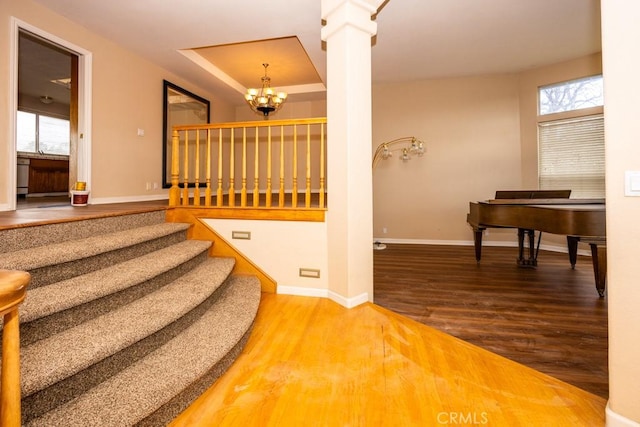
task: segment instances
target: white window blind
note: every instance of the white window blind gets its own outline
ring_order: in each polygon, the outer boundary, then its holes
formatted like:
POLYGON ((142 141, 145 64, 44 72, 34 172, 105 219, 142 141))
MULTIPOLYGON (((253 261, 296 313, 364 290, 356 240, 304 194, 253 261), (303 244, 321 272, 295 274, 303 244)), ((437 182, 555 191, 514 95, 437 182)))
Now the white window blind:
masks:
POLYGON ((571 198, 605 198, 604 129, 604 122, 603 115, 597 115, 539 123, 539 189, 572 189, 571 198))

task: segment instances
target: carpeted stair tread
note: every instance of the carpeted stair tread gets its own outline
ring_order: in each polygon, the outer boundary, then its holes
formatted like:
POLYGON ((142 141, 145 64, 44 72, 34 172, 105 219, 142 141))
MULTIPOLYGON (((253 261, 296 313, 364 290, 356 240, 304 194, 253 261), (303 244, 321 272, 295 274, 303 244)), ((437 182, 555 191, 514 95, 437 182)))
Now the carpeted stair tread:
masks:
POLYGON ((70 241, 52 244, 0 254, 0 268, 29 271, 37 268, 79 260, 103 253, 126 247, 183 231, 189 229, 189 224, 181 223, 164 223, 147 226, 70 241))
POLYGON ((20 322, 24 323, 68 309, 136 285, 176 267, 210 248, 210 241, 187 240, 174 245, 103 269, 78 276, 46 286, 35 288, 29 291, 26 299, 20 309, 20 322))
POLYGON ((209 258, 190 272, 160 289, 129 304, 50 337, 43 339, 23 348, 21 356, 23 396, 27 396, 74 374, 159 330, 177 319, 209 297, 225 280, 233 268, 234 260, 229 258, 209 258))
POLYGON ((251 327, 260 302, 260 284, 256 277, 242 276, 232 276, 229 286, 225 287, 215 305, 186 330, 144 358, 75 399, 31 421, 28 426, 98 426, 103 427, 132 425, 146 418, 212 369, 243 337, 251 327))
POLYGON ((149 212, 120 215, 108 215, 103 217, 48 224, 36 225, 0 230, 0 253, 8 252, 41 246, 49 244, 91 237, 99 234, 103 234, 156 224, 164 223, 166 214, 164 210, 156 210, 149 212))

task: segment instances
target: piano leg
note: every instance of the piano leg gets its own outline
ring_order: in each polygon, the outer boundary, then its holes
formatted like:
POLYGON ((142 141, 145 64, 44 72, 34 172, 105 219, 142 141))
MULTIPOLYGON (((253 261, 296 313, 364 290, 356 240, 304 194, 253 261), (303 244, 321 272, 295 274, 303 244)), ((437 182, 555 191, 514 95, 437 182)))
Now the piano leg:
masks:
POLYGON ((519 266, 526 267, 533 267, 537 266, 537 261, 535 251, 535 230, 524 229, 518 228, 518 236, 519 254, 517 262, 519 266), (528 236, 529 252, 527 260, 524 257, 524 240, 525 234, 528 236))
POLYGON ((475 254, 477 263, 479 263, 481 259, 482 241, 482 237, 484 229, 485 228, 474 228, 473 233, 474 231, 474 236, 475 254))
POLYGON ((607 266, 606 243, 606 239, 590 239, 588 242, 591 248, 593 265, 597 291, 600 297, 604 297, 605 291, 607 266))
POLYGON ((579 238, 575 236, 567 236, 567 243, 570 263, 572 269, 575 269, 575 267, 577 260, 577 251, 579 238))

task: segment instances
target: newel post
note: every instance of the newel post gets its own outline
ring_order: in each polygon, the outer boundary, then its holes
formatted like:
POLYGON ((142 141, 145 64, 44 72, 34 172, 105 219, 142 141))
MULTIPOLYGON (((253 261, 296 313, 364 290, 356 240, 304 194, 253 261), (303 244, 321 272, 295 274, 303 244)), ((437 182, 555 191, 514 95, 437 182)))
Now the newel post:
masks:
POLYGON ((169 191, 169 206, 175 207, 179 205, 180 197, 180 190, 178 185, 179 181, 179 135, 177 130, 173 130, 172 135, 172 144, 171 183, 171 187, 169 191))
POLYGON ((0 394, 0 425, 4 427, 19 427, 21 422, 20 350, 19 323, 18 307, 23 302, 26 295, 26 289, 30 281, 30 274, 22 271, 0 270, 0 313, 3 317, 2 348, 2 364, 0 394))

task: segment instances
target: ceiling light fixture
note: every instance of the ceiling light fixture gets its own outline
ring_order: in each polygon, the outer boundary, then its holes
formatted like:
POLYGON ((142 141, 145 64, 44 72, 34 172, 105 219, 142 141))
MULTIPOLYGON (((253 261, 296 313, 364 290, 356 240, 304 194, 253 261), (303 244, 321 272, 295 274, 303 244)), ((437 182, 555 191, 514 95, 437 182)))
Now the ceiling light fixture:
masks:
POLYGON ((287 98, 287 93, 283 92, 275 92, 270 86, 271 79, 267 74, 268 63, 262 63, 265 70, 265 75, 261 78, 262 86, 260 90, 253 88, 248 89, 245 99, 252 110, 258 114, 262 114, 266 120, 270 114, 278 111, 287 98))
POLYGON ((53 103, 53 98, 49 96, 41 96, 40 99, 41 103, 45 104, 49 104, 53 103))

